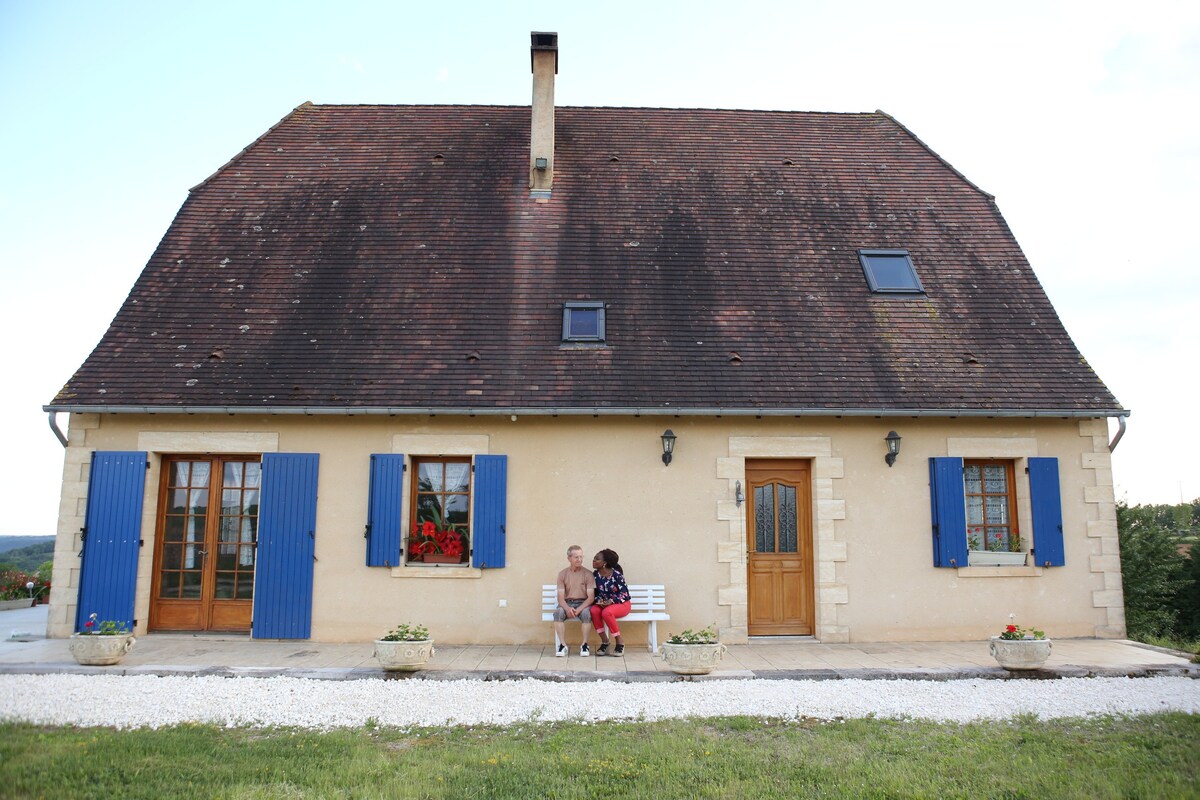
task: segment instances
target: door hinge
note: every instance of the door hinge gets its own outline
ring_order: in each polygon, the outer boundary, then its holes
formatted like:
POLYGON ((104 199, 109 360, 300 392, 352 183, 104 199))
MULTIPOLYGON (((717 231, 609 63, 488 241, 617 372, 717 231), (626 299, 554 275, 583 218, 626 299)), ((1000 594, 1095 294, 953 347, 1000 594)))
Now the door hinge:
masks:
POLYGON ((142 547, 144 547, 144 539, 139 539, 139 548, 142 547))

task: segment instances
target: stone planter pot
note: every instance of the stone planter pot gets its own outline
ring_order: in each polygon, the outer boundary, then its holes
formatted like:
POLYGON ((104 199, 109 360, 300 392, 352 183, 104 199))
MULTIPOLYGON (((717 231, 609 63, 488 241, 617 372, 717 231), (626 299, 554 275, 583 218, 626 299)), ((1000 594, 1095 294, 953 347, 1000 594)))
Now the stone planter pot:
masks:
POLYGON ((13 610, 26 608, 30 608, 35 604, 33 599, 29 598, 21 598, 10 600, 0 600, 0 611, 5 610, 13 610))
POLYGON ((664 643, 660 647, 662 657, 672 671, 679 674, 693 675, 710 673, 714 670, 727 650, 726 646, 718 642, 707 644, 678 644, 664 643))
POLYGON ((375 650, 374 655, 384 669, 388 671, 413 671, 421 669, 435 652, 433 639, 417 641, 397 641, 375 640, 375 650))
POLYGON ((1040 669, 1051 654, 1052 642, 1048 639, 1033 639, 1005 640, 997 636, 990 639, 990 653, 1005 670, 1029 670, 1040 669))
POLYGON ((137 641, 132 634, 114 635, 76 634, 71 635, 68 645, 73 658, 81 665, 97 665, 104 666, 118 664, 137 641))

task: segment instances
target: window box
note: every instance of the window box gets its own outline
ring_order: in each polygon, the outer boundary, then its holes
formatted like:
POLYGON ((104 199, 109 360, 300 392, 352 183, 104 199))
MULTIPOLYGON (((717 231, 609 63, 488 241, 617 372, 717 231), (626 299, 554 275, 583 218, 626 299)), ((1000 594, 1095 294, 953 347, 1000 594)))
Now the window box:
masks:
POLYGON ((1027 554, 1023 552, 989 551, 969 550, 968 555, 968 566, 1025 566, 1027 554))

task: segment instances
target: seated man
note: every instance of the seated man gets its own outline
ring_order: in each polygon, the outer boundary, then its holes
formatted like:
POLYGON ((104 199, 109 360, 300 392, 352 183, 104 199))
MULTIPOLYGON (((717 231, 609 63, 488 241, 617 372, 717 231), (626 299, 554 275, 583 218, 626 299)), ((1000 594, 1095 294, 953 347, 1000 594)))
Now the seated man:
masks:
POLYGON ((556 649, 555 657, 565 657, 568 651, 565 634, 565 620, 574 620, 582 623, 582 633, 583 639, 580 650, 580 656, 590 656, 588 641, 591 624, 590 606, 594 603, 595 583, 593 572, 583 568, 583 549, 578 545, 573 545, 567 549, 568 567, 559 572, 557 579, 557 606, 554 612, 554 624, 559 643, 556 649))

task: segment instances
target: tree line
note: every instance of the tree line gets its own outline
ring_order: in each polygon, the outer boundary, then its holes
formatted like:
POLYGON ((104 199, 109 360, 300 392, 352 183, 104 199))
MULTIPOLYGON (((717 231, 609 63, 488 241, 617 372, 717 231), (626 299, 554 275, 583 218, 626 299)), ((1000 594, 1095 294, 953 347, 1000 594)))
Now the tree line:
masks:
POLYGON ((1194 642, 1200 639, 1200 497, 1191 502, 1172 505, 1138 505, 1116 504, 1128 636, 1136 640, 1163 639, 1194 642))

